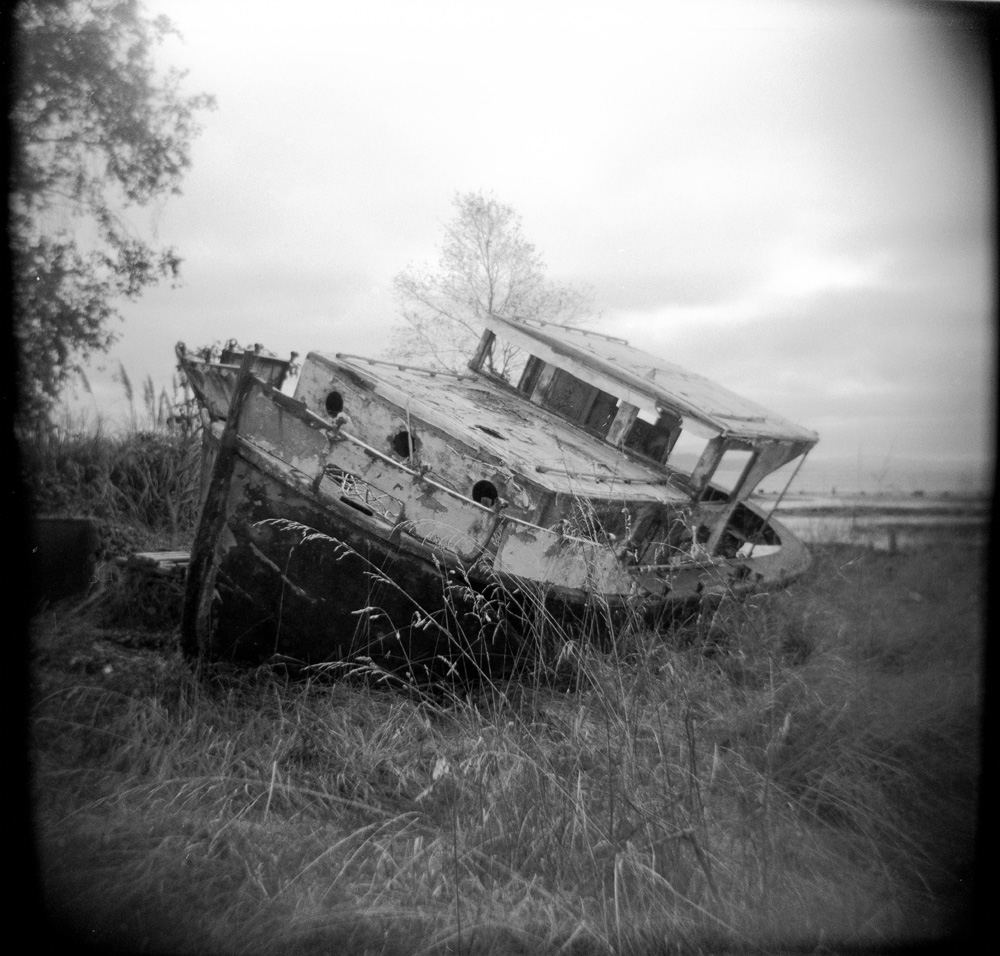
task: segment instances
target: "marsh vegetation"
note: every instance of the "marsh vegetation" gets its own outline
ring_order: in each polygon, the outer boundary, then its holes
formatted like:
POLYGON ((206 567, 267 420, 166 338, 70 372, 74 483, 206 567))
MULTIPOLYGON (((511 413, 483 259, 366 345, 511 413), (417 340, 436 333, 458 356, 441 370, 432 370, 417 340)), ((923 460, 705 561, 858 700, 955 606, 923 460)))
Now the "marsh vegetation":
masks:
MULTIPOLYGON (((809 575, 786 590, 728 602, 663 634, 625 624, 608 643, 553 628, 551 654, 526 678, 440 693, 385 687, 377 679, 329 680, 318 672, 293 679, 270 670, 194 669, 177 650, 178 584, 160 581, 155 595, 108 560, 91 595, 40 610, 32 619, 32 797, 38 859, 52 918, 77 940, 149 951, 244 953, 642 953, 886 945, 937 939, 963 930, 971 901, 978 773, 984 588, 982 552, 975 547, 948 544, 895 555, 844 546, 819 547, 809 575)), ((161 512, 118 512, 106 518, 125 546, 165 547, 185 533, 187 485, 144 494, 176 502, 161 512)), ((192 436, 161 430, 157 441, 176 450, 167 478, 185 469, 192 436)), ((137 433, 114 441, 151 445, 137 433)))

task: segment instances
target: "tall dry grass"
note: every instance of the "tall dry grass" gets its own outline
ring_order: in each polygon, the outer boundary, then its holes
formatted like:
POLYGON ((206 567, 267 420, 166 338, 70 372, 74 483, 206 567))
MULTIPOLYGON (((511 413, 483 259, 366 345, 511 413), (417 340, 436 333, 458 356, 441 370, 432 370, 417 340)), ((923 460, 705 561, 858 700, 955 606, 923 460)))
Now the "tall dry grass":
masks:
POLYGON ((193 673, 175 650, 145 650, 105 639, 82 616, 40 617, 35 626, 34 797, 43 874, 54 913, 86 940, 177 952, 270 953, 632 953, 874 946, 939 938, 964 927, 970 896, 978 771, 983 580, 979 553, 955 549, 890 556, 850 549, 821 552, 810 576, 786 591, 731 602, 665 635, 625 626, 610 646, 566 633, 553 672, 444 699, 317 677, 291 681, 269 671, 193 673))
POLYGON ((171 395, 164 388, 158 395, 150 378, 143 383, 142 405, 137 407, 135 391, 124 367, 118 373, 130 411, 125 427, 111 428, 104 420, 66 414, 56 421, 17 430, 23 482, 33 514, 56 516, 90 516, 96 519, 106 556, 121 556, 136 548, 181 547, 189 542, 197 518, 200 435, 198 421, 183 395, 180 381, 175 381, 171 395))

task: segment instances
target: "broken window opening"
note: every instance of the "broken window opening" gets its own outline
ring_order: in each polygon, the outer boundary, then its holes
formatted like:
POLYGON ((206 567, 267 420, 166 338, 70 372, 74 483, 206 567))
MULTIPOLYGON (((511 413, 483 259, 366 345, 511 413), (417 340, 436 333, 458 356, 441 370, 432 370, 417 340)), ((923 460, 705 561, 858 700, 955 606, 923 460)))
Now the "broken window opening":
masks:
POLYGON ((545 406, 578 423, 586 416, 598 390, 575 376, 561 369, 556 370, 544 401, 545 406))
POLYGON ((752 511, 744 504, 739 504, 734 511, 729 523, 727 530, 736 532, 743 537, 744 541, 752 544, 775 545, 780 545, 780 538, 764 517, 752 511))
POLYGON ((586 382, 566 371, 546 364, 533 356, 519 384, 519 388, 530 395, 533 401, 563 416, 579 426, 602 438, 606 437, 614 419, 619 402, 616 397, 586 382))
POLYGON ((402 429, 390 438, 390 446, 394 455, 404 460, 408 460, 413 455, 415 457, 419 449, 419 445, 417 437, 405 429, 402 429))
POLYGON ((616 415, 620 402, 614 395, 598 390, 593 402, 589 413, 583 423, 584 427, 602 438, 606 438, 616 415))
POLYGON ((339 391, 333 390, 327 394, 325 401, 325 408, 329 417, 334 418, 343 411, 344 405, 343 395, 339 391))
POLYGON ((477 503, 487 507, 491 507, 495 504, 499 497, 498 489, 490 480, 478 480, 473 486, 472 491, 472 499, 477 503))
POLYGON ((522 349, 517 348, 502 340, 497 341, 497 351, 494 357, 494 373, 507 383, 512 384, 520 382, 530 361, 534 357, 522 349))
POLYGON ((751 450, 727 449, 723 454, 710 479, 712 484, 730 495, 738 489, 744 475, 754 456, 751 450))
POLYGON ((655 415, 641 408, 625 439, 625 447, 660 464, 666 461, 680 435, 680 417, 668 411, 661 411, 655 415))
POLYGON ((709 444, 709 440, 682 428, 674 442, 666 459, 666 464, 682 474, 691 475, 709 444))

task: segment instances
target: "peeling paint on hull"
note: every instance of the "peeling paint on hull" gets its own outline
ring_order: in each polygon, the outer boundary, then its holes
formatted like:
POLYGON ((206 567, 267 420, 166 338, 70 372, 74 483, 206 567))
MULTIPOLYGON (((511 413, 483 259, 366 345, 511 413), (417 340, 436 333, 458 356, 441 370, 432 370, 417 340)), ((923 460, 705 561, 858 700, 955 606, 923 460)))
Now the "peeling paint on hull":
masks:
MULTIPOLYGON (((317 508, 307 495, 266 472, 264 468, 240 457, 234 468, 226 526, 231 535, 227 547, 219 549, 208 640, 201 652, 211 658, 261 662, 276 657, 305 664, 338 661, 364 663, 367 658, 379 667, 423 677, 444 677, 452 667, 463 678, 481 668, 495 671, 510 668, 518 652, 499 614, 491 632, 464 619, 475 612, 474 603, 462 599, 455 578, 427 549, 403 548, 367 531, 363 514, 355 521, 348 506, 317 508)), ((488 589, 479 581, 481 595, 488 589)))

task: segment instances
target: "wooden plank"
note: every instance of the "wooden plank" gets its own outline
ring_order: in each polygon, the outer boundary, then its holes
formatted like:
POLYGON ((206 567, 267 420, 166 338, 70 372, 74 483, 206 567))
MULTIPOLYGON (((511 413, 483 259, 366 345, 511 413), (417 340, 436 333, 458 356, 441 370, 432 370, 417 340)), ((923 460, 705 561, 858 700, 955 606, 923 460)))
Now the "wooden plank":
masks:
POLYGON ((131 556, 130 561, 159 563, 186 562, 190 559, 190 550, 178 550, 176 551, 167 551, 139 552, 135 553, 131 556))
POLYGON ((210 639, 210 613, 214 592, 216 550, 217 540, 225 524, 230 483, 239 447, 238 424, 243 405, 255 381, 251 369, 255 356, 251 351, 244 354, 208 491, 193 546, 189 565, 182 618, 182 650, 189 656, 197 656, 208 647, 210 639))

